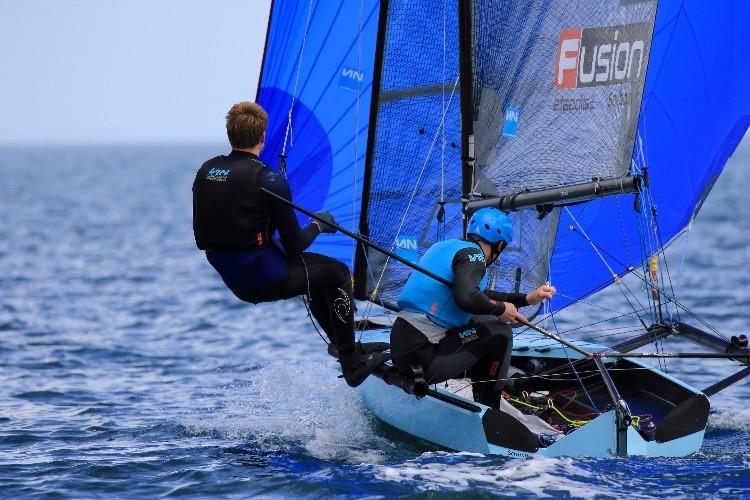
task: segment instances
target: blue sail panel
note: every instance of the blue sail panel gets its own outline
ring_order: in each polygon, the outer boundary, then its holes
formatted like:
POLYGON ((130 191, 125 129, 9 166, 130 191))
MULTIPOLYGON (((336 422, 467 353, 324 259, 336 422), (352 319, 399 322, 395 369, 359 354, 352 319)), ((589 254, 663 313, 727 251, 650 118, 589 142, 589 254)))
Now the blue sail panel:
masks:
MULTIPOLYGON (((369 112, 379 8, 378 0, 364 0, 360 2, 312 0, 308 1, 274 0, 270 20, 257 100, 270 114, 265 148, 260 158, 274 170, 279 170, 279 157, 286 142, 287 174, 294 201, 313 211, 323 210, 331 212, 342 226, 355 231, 358 227, 369 112)), ((320 237, 309 250, 326 254, 352 265, 354 243, 342 234, 320 237)), ((301 222, 307 221, 306 217, 300 216, 301 222)))
MULTIPOLYGON (((651 195, 656 211, 661 243, 666 244, 675 238, 697 214, 710 189, 750 124, 750 67, 747 63, 750 47, 750 2, 706 2, 699 0, 660 0, 658 9, 648 73, 634 154, 634 162, 639 168, 648 167, 651 195)), ((631 266, 638 267, 642 259, 640 228, 643 222, 633 208, 633 196, 599 200, 562 211, 552 263, 551 279, 561 293, 553 300, 553 308, 558 310, 612 283, 612 272, 621 275, 631 266), (597 246, 596 250, 584 237, 583 230, 597 246)))

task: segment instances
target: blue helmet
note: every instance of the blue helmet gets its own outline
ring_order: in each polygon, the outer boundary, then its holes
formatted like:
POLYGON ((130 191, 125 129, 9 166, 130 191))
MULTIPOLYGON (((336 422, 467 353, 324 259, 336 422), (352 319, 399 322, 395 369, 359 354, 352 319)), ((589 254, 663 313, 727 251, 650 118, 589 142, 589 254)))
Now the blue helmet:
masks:
POLYGON ((493 244, 503 241, 509 243, 512 241, 513 231, 510 219, 506 214, 498 209, 486 207, 479 210, 473 214, 469 221, 467 230, 467 234, 471 234, 488 243, 493 244))

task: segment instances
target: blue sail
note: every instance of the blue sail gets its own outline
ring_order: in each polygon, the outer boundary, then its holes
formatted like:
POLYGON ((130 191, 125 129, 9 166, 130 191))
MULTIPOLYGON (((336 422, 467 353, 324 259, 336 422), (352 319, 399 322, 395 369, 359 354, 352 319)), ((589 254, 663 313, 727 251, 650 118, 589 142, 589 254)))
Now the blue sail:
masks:
MULTIPOLYGON (((366 147, 375 44, 378 22, 379 2, 375 0, 350 1, 292 0, 274 0, 272 5, 257 101, 270 113, 266 144, 261 159, 275 170, 279 169, 279 158, 286 140, 287 174, 295 202, 312 210, 325 210, 331 212, 342 226, 356 231, 358 227, 362 177, 366 147)), ((354 252, 354 242, 339 234, 318 239, 309 250, 327 254, 351 265, 354 252)))
MULTIPOLYGON (((648 167, 648 177, 660 235, 660 245, 667 244, 683 231, 697 213, 728 159, 745 133, 750 122, 750 67, 747 63, 750 52, 750 2, 707 2, 700 0, 660 0, 658 9, 650 61, 634 153, 634 162, 639 168, 648 167)), ((553 301, 554 309, 560 309, 612 283, 614 278, 607 266, 620 276, 631 266, 637 267, 642 259, 639 215, 633 209, 633 196, 597 200, 562 212, 552 263, 551 279, 562 293, 553 301), (581 229, 595 242, 601 257, 583 235, 581 229)))

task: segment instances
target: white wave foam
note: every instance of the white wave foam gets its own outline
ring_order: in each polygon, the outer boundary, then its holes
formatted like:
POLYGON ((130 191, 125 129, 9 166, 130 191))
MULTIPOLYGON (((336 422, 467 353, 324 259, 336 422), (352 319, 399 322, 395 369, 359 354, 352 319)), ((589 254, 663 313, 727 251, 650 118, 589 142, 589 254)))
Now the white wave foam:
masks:
POLYGON ((193 434, 217 434, 231 440, 248 440, 252 446, 271 452, 284 451, 301 446, 312 456, 323 459, 339 459, 355 463, 377 463, 382 460, 382 453, 363 449, 380 449, 379 438, 373 434, 371 417, 364 413, 358 394, 339 378, 334 362, 305 361, 301 362, 276 362, 268 364, 250 373, 245 380, 221 389, 221 404, 208 412, 204 411, 181 417, 180 421, 193 434))
POLYGON ((542 497, 556 496, 562 493, 567 493, 574 497, 591 498, 602 493, 601 491, 592 491, 591 484, 592 473, 574 465, 574 460, 569 458, 555 458, 537 457, 530 459, 510 459, 500 462, 496 459, 468 453, 431 452, 398 465, 384 466, 375 466, 374 475, 381 480, 412 484, 419 491, 461 491, 477 487, 495 487, 494 493, 521 494, 526 493, 542 497))
POLYGON ((714 428, 727 429, 743 431, 750 431, 750 414, 747 409, 740 406, 734 407, 724 407, 720 406, 710 413, 708 424, 708 428, 714 428))

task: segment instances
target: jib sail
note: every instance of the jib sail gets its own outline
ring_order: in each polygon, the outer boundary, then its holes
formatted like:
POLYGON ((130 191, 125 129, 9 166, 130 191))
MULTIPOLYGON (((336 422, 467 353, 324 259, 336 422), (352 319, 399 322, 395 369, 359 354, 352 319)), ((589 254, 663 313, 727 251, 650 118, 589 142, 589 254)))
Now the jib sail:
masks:
MULTIPOLYGON (((257 99, 270 114, 266 146, 261 159, 274 169, 278 170, 282 150, 287 156, 287 176, 296 202, 314 211, 323 210, 330 211, 341 225, 356 231, 358 226, 362 176, 366 146, 375 41, 378 23, 378 0, 351 1, 275 0, 272 5, 257 99)), ((352 264, 354 243, 343 235, 335 235, 317 240, 311 249, 352 264)))

